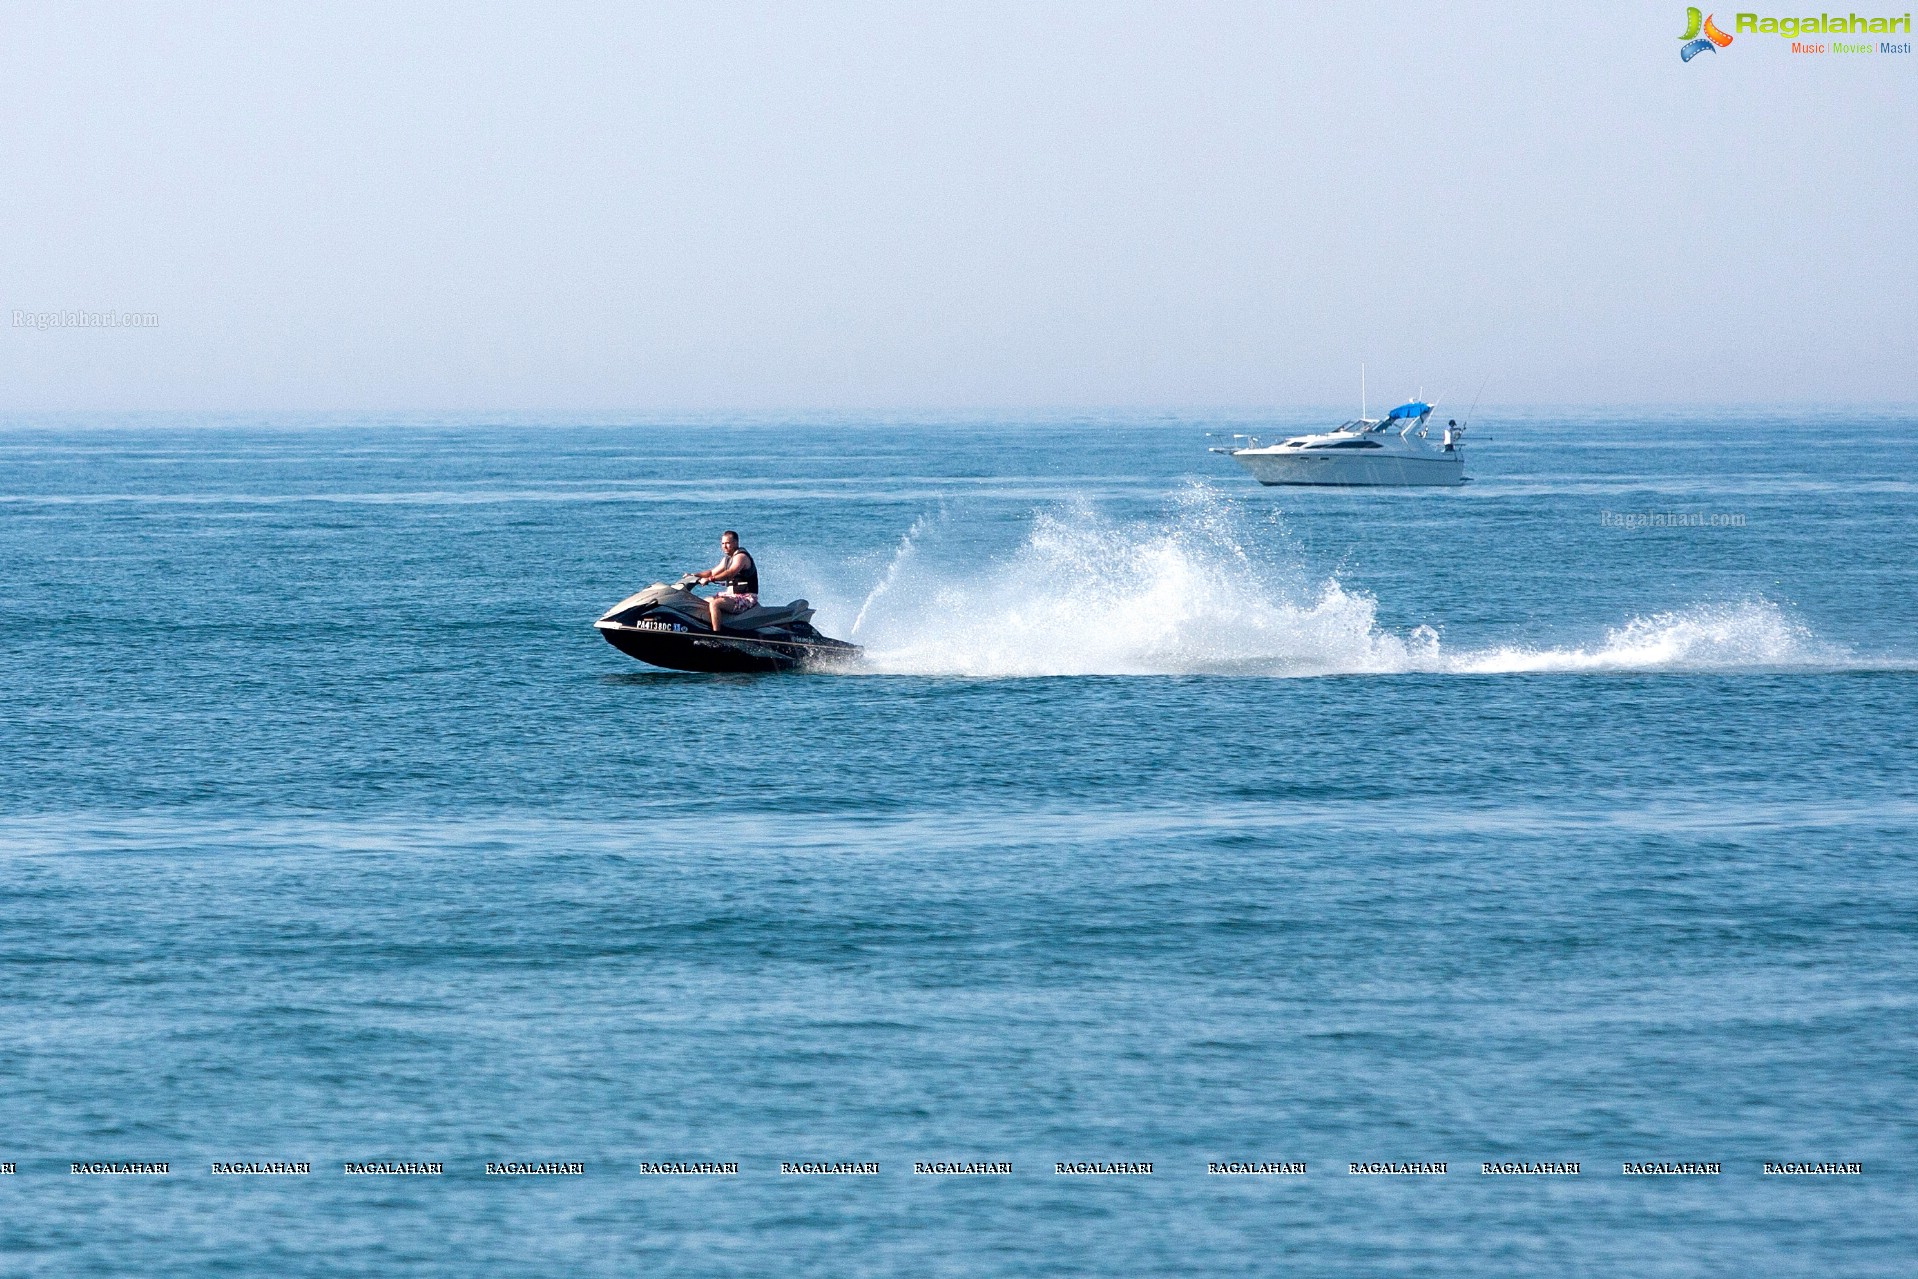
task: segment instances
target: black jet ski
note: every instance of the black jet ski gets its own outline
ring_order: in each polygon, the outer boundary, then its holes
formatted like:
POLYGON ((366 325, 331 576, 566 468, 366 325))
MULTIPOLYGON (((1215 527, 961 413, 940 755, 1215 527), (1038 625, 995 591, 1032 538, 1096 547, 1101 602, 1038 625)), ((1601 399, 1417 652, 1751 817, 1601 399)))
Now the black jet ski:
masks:
POLYGON ((862 654, 860 646, 823 636, 809 623, 814 611, 803 598, 778 607, 761 606, 739 614, 722 615, 722 631, 711 630, 706 601, 691 592, 697 578, 689 575, 670 585, 657 583, 615 605, 594 624, 605 639, 624 653, 649 664, 676 670, 719 673, 772 672, 844 665, 862 654))

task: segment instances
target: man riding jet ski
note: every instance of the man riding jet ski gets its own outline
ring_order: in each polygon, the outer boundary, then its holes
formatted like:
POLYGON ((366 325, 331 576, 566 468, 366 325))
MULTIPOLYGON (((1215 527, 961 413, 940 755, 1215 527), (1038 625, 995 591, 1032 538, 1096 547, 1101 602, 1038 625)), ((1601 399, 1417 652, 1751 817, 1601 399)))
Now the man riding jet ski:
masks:
POLYGON ((755 563, 749 552, 739 546, 737 532, 727 529, 721 536, 722 560, 714 568, 692 575, 700 583, 725 583, 726 591, 707 600, 710 628, 716 634, 722 630, 721 613, 742 613, 758 607, 758 577, 755 563))
POLYGON ((814 612, 803 599, 772 609, 759 604, 757 568, 750 554, 738 545, 737 534, 729 529, 721 538, 722 560, 711 569, 685 575, 673 585, 655 584, 617 604, 595 623, 596 629, 619 650, 644 662, 672 669, 706 672, 746 672, 779 671, 844 663, 860 656, 860 647, 823 636, 809 624, 814 612), (724 582, 727 591, 705 600, 692 593, 691 587, 724 582))

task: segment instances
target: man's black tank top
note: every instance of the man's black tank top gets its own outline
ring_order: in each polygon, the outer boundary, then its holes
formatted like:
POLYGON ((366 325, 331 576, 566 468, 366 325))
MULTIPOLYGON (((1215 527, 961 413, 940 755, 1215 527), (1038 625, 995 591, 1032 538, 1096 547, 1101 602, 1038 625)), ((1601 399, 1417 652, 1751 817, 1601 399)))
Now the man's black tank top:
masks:
POLYGON ((745 567, 726 580, 732 592, 736 594, 758 594, 759 586, 756 564, 749 552, 740 546, 735 553, 745 557, 745 567))

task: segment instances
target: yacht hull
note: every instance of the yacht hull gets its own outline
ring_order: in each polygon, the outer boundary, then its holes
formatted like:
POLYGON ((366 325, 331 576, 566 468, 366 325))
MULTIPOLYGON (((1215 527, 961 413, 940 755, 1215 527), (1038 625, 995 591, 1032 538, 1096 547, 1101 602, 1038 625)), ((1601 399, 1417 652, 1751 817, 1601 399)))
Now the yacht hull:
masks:
POLYGON ((1353 456, 1351 452, 1239 450, 1230 455, 1261 484, 1269 486, 1368 486, 1401 487, 1456 486, 1465 483, 1463 459, 1459 454, 1430 456, 1353 456))

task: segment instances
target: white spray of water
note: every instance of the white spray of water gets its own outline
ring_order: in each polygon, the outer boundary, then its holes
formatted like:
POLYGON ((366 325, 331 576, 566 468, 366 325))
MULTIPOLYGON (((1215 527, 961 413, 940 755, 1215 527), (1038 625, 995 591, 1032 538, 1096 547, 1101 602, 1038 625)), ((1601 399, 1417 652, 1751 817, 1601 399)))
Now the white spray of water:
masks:
POLYGON ((862 670, 886 673, 1014 676, 1211 674, 1285 676, 1422 672, 1468 674, 1565 671, 1829 667, 1848 661, 1843 651, 1822 643, 1774 602, 1758 599, 1634 618, 1589 647, 1543 648, 1514 644, 1452 649, 1427 625, 1399 634, 1377 623, 1377 601, 1329 576, 1314 580, 1301 570, 1275 570, 1249 554, 1230 506, 1202 491, 1189 494, 1172 520, 1122 526, 1082 506, 1037 518, 1022 546, 996 561, 941 571, 923 552, 930 522, 916 521, 860 608, 852 632, 868 651, 862 670))
POLYGON ((851 627, 851 636, 857 637, 863 624, 874 605, 888 594, 912 561, 915 547, 931 527, 934 517, 929 513, 918 517, 902 537, 899 545, 880 578, 862 603, 851 627))

